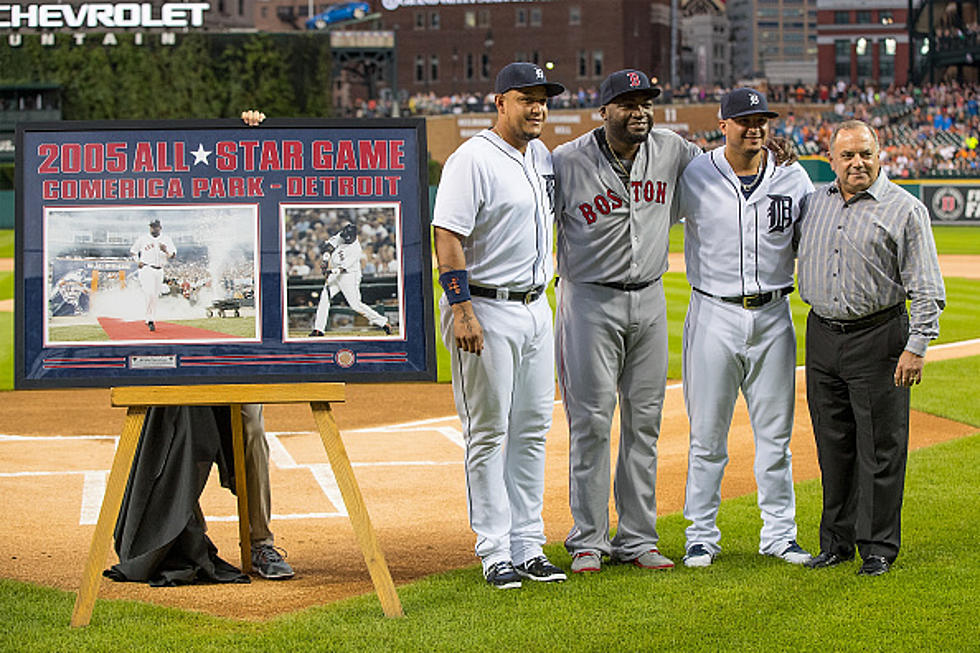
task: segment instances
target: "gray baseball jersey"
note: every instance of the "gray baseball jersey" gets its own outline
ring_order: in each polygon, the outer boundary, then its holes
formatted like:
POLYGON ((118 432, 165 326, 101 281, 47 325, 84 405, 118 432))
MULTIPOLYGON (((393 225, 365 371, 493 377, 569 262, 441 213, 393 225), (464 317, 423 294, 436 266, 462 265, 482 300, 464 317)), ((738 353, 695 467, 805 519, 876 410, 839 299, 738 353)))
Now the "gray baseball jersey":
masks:
POLYGON ((595 130, 556 148, 554 154, 559 190, 556 210, 559 278, 579 282, 613 282, 630 283, 650 281, 659 277, 666 271, 671 205, 678 177, 689 161, 701 153, 701 149, 669 130, 653 129, 638 151, 632 165, 630 183, 627 189, 600 149, 596 139, 603 132, 595 130))
POLYGON ((653 129, 634 157, 626 184, 599 147, 605 131, 599 128, 555 149, 554 155, 558 189, 556 207, 559 276, 556 338, 558 375, 570 433, 570 506, 575 523, 565 542, 570 553, 592 552, 630 561, 656 545, 656 456, 667 367, 667 333, 664 291, 660 278, 667 268, 668 235, 677 180, 686 166, 702 150, 669 130, 653 129), (618 397, 622 409, 621 432, 615 484, 615 504, 619 519, 616 538, 609 539, 610 428, 618 397))
POLYGON ((771 153, 767 154, 761 180, 747 199, 741 182, 726 159, 723 147, 701 155, 690 164, 682 176, 678 196, 680 213, 685 219, 685 259, 692 292, 683 335, 683 387, 690 424, 690 450, 684 514, 692 523, 686 531, 687 545, 702 544, 712 553, 719 552, 720 532, 716 524, 722 478, 727 459, 727 440, 733 409, 740 389, 746 399, 755 438, 755 469, 762 523, 759 553, 780 554, 796 536, 795 503, 789 445, 793 422, 796 344, 787 297, 793 285, 793 232, 799 220, 801 200, 814 188, 801 165, 776 166, 771 153), (745 300, 757 306, 747 309, 737 298, 774 293, 745 300))

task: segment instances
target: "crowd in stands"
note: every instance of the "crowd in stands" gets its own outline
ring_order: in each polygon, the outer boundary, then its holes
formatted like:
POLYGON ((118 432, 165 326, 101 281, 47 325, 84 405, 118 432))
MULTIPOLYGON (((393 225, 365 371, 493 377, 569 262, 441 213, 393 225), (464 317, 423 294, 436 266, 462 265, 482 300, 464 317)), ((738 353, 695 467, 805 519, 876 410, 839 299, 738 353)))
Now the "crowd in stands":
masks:
POLYGON ((399 266, 397 258, 394 209, 389 207, 367 207, 354 209, 338 208, 309 208, 289 210, 287 215, 285 255, 287 264, 287 274, 291 277, 320 278, 324 277, 321 267, 322 245, 350 221, 358 226, 358 239, 362 248, 361 272, 366 276, 388 276, 397 274, 399 266))
MULTIPOLYGON (((866 120, 878 130, 881 145, 883 167, 891 178, 912 178, 926 176, 980 176, 980 162, 978 158, 980 84, 962 84, 951 82, 920 86, 891 86, 884 88, 841 83, 833 85, 769 85, 765 89, 771 104, 789 104, 790 109, 772 124, 772 134, 792 139, 800 155, 826 154, 834 124, 849 117, 866 120), (827 105, 827 110, 814 114, 813 105, 827 105), (802 106, 799 112, 792 108, 797 104, 802 106)), ((493 112, 493 95, 459 94, 441 97, 431 93, 412 96, 401 110, 403 114, 427 115, 493 112)), ((729 88, 684 86, 673 91, 666 84, 657 104, 717 104, 729 88)), ((598 104, 597 88, 581 88, 567 92, 551 100, 554 109, 592 107, 598 104)), ((365 117, 390 115, 391 103, 363 103, 354 114, 365 117)), ((721 133, 716 129, 706 133, 683 134, 706 149, 721 144, 721 133)))

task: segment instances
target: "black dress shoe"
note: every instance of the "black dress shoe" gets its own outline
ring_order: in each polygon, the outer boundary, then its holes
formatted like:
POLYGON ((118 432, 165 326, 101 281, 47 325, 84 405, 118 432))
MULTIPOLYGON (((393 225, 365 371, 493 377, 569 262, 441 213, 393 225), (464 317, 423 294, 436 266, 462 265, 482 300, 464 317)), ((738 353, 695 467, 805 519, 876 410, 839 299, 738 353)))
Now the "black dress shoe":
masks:
POLYGON ((804 566, 811 569, 816 569, 832 567, 852 559, 852 557, 845 558, 834 553, 828 552, 821 552, 818 556, 811 558, 808 562, 804 562, 804 566))
POLYGON ((890 564, 884 557, 876 555, 869 555, 864 561, 858 572, 858 575, 877 576, 887 573, 890 568, 890 564))

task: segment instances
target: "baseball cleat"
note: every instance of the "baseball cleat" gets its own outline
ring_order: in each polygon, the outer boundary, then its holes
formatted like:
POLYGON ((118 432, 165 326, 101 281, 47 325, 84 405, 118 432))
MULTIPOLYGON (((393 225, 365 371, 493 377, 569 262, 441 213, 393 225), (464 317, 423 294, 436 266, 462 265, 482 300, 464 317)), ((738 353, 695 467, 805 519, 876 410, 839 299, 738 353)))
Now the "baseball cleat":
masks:
POLYGON ((484 572, 486 581, 491 585, 498 589, 512 589, 521 587, 521 576, 516 572, 514 567, 510 561, 501 561, 492 565, 484 572))
POLYGON ((801 565, 806 564, 812 559, 811 555, 797 544, 796 540, 790 540, 784 549, 779 553, 771 553, 767 555, 779 558, 789 563, 801 565))
POLYGON ((601 559, 598 553, 590 551, 582 551, 574 554, 570 570, 574 573, 578 573, 597 572, 601 571, 601 559))
POLYGON ((381 328, 382 328, 386 335, 392 335, 392 330, 389 324, 385 323, 386 324, 383 324, 381 328))
POLYGON ((310 332, 308 337, 321 337, 325 335, 324 332, 323 332, 319 330, 315 329, 310 332))
POLYGON ((688 567, 707 567, 711 565, 713 561, 714 555, 709 551, 705 545, 697 543, 690 546, 687 550, 687 552, 683 559, 683 563, 688 567))
POLYGON ((561 582, 566 580, 566 575, 561 569, 550 563, 546 557, 542 555, 530 559, 524 563, 515 566, 515 570, 518 575, 531 580, 545 582, 561 582))
POLYGON ((156 331, 155 324, 153 321, 148 321, 150 322, 147 322, 148 329, 151 331, 156 331))
POLYGON ((640 555, 628 561, 635 566, 646 569, 661 570, 669 570, 674 568, 674 563, 668 558, 660 553, 657 548, 653 548, 640 554, 640 555))

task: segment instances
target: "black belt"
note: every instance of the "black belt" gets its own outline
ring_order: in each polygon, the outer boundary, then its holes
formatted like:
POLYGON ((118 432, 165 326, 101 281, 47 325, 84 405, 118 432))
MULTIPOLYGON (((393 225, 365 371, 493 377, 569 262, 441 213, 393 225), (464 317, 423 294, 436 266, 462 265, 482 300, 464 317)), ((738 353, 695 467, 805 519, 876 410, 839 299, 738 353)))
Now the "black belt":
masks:
POLYGON ((793 293, 794 288, 793 285, 768 292, 753 295, 733 296, 719 296, 708 293, 693 286, 693 290, 703 295, 717 299, 729 303, 737 304, 747 309, 753 309, 760 308, 775 300, 793 293))
POLYGON ((632 283, 610 282, 591 282, 597 285, 621 291, 628 292, 643 290, 659 280, 659 276, 658 278, 650 281, 632 283))
POLYGON ((841 333, 849 333, 870 328, 883 323, 905 312, 905 304, 903 302, 893 306, 860 318, 853 320, 840 320, 825 318, 813 311, 813 315, 827 328, 841 333))
POLYGON ((538 286, 526 291, 514 291, 504 288, 489 288, 470 284, 469 288, 471 296, 477 296, 495 299, 504 300, 517 301, 525 304, 529 304, 541 297, 545 290, 545 286, 538 286))
POLYGON ((143 264, 154 269, 162 269, 162 266, 158 266, 150 264, 143 264))

